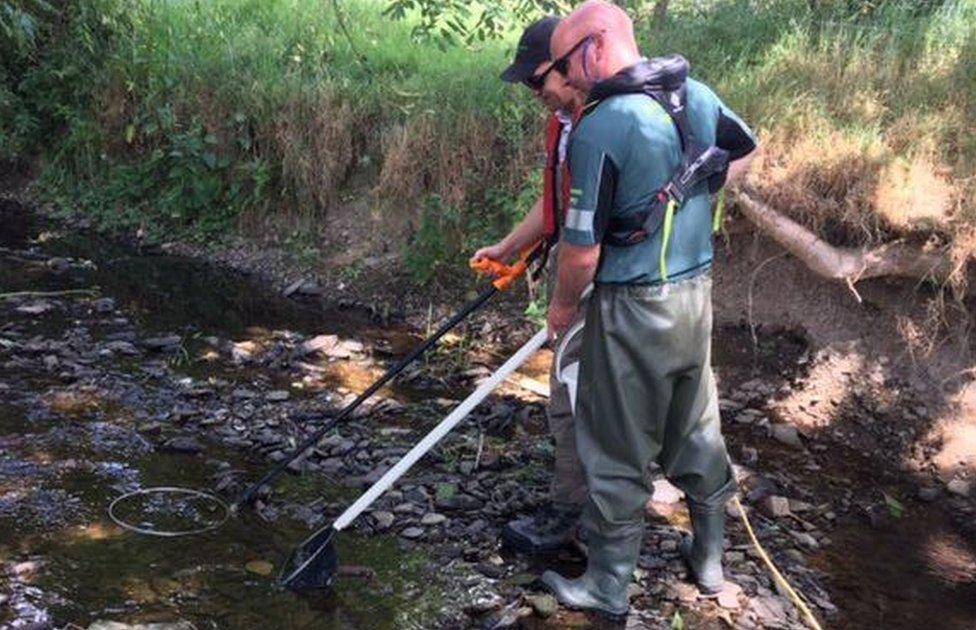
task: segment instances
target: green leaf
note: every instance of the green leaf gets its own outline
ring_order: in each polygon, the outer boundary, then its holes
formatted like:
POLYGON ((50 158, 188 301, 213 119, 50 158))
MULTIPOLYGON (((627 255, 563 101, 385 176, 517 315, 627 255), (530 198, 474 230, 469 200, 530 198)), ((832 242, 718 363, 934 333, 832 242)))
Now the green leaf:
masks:
POLYGON ((132 144, 135 137, 135 131, 136 133, 135 125, 130 123, 130 124, 126 126, 125 133, 125 140, 127 144, 132 144))
POLYGON ((671 622, 671 630, 684 630, 685 626, 684 621, 681 615, 679 610, 676 610, 671 622))
POLYGON ((899 519, 903 516, 905 509, 903 504, 893 497, 883 492, 883 497, 890 513, 894 518, 899 519))

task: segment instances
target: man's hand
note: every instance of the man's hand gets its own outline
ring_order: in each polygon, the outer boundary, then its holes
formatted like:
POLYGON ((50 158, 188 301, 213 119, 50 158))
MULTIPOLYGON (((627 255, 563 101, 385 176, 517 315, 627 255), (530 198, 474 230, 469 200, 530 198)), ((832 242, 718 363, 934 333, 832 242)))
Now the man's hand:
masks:
POLYGON ((563 336, 567 331, 574 320, 576 315, 577 307, 562 307, 556 304, 551 304, 548 310, 547 321, 548 332, 550 341, 553 342, 558 338, 563 336))
POLYGON ((506 263, 510 253, 503 240, 495 244, 478 249, 471 257, 471 262, 484 258, 495 260, 506 263))

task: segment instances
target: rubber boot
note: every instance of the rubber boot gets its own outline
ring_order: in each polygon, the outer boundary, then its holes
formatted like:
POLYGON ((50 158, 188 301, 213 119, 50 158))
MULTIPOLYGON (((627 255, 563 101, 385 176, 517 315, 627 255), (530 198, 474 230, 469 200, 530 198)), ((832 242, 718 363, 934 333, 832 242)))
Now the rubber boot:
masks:
POLYGON ((688 504, 693 530, 693 537, 682 542, 681 551, 695 578, 701 593, 707 596, 717 595, 723 588, 724 582, 722 563, 725 516, 724 504, 721 502, 711 505, 699 503, 689 499, 688 504))
POLYGON ((594 611, 613 618, 625 616, 629 609, 628 587, 631 582, 641 546, 643 531, 643 526, 630 528, 628 533, 612 537, 602 536, 593 531, 586 531, 588 546, 588 562, 586 572, 577 579, 567 579, 552 571, 545 571, 540 579, 552 592, 561 604, 570 608, 594 611))

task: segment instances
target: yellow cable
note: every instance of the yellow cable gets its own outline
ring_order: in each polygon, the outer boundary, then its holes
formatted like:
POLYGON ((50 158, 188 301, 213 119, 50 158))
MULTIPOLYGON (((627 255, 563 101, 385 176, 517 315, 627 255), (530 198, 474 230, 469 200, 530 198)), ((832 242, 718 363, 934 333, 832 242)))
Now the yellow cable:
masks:
POLYGON ((743 507, 737 496, 733 496, 733 500, 743 523, 755 548, 770 571, 779 582, 785 589, 793 601, 803 614, 808 624, 815 630, 822 630, 822 628, 806 604, 776 567, 758 540, 753 530, 743 507))

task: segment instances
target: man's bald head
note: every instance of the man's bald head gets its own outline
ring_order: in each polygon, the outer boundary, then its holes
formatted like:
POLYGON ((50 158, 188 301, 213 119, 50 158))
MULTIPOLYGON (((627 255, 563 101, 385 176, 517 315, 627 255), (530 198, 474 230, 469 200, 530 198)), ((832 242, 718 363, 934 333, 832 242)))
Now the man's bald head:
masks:
POLYGON ((578 89, 587 91, 596 83, 637 62, 641 57, 636 43, 632 21, 623 9, 604 0, 587 0, 560 22, 553 34, 551 41, 551 55, 554 60, 567 55, 567 80, 578 89))

